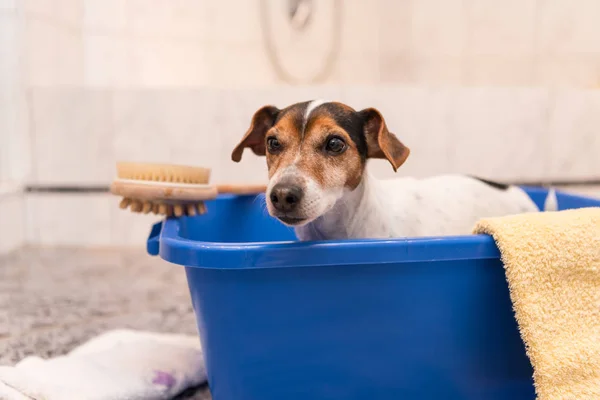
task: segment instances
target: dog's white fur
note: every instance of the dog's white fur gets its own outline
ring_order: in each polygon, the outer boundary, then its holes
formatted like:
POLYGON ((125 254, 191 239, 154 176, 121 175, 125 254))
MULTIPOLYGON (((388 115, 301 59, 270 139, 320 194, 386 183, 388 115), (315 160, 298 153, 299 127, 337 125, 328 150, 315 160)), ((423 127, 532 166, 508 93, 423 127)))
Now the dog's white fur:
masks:
MULTIPOLYGON (((297 168, 298 156, 297 156, 294 163, 276 172, 270 180, 266 192, 268 197, 272 189, 277 183, 288 179, 295 180, 301 180, 306 183, 302 186, 303 192, 303 199, 298 208, 298 213, 307 218, 306 223, 309 223, 316 218, 332 209, 332 208, 344 194, 344 190, 340 188, 334 188, 324 189, 319 186, 317 182, 311 177, 304 174, 297 168)), ((271 202, 267 200, 267 206, 268 210, 271 215, 275 214, 274 208, 271 202)))
POLYGON ((303 119, 303 129, 305 128, 308 121, 312 112, 318 107, 323 104, 327 103, 327 101, 322 99, 317 99, 319 100, 314 100, 309 103, 304 114, 303 119))
MULTIPOLYGON (((307 224, 295 228, 297 236, 302 241, 312 240, 376 238, 423 237, 470 234, 476 222, 481 218, 540 211, 528 195, 520 187, 512 186, 505 190, 496 188, 471 177, 459 175, 443 175, 425 179, 403 178, 384 180, 376 179, 365 171, 362 181, 355 190, 343 193, 329 210, 307 224)), ((545 211, 552 211, 556 209, 555 192, 551 191, 546 202, 545 211)), ((319 194, 311 193, 315 198, 312 202, 320 202, 336 195, 325 190, 319 194)))

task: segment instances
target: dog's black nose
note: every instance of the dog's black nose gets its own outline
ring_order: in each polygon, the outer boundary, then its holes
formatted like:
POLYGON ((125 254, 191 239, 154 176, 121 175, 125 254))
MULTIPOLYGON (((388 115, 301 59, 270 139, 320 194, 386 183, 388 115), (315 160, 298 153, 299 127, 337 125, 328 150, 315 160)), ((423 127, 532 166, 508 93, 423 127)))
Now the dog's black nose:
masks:
POLYGON ((279 211, 284 212, 290 212, 294 210, 297 206, 302 198, 303 192, 301 188, 297 186, 285 184, 277 184, 271 189, 270 199, 273 207, 279 211))

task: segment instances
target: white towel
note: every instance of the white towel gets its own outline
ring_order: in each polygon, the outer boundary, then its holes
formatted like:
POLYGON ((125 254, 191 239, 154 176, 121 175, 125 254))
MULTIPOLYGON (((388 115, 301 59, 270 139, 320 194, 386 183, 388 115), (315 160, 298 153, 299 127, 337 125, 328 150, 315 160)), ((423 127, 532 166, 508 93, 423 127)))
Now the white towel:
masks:
POLYGON ((139 400, 155 400, 169 399, 188 388, 207 382, 202 351, 198 337, 127 330, 114 330, 106 333, 87 342, 66 355, 46 360, 36 357, 25 358, 14 367, 0 367, 0 400, 139 400))

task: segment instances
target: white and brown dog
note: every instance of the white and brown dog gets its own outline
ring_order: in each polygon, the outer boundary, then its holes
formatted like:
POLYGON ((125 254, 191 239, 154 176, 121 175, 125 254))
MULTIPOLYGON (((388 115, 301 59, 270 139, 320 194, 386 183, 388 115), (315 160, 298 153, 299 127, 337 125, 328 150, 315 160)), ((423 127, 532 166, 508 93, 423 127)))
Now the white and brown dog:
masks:
MULTIPOLYGON (((409 155, 409 150, 394 134, 390 133, 380 112, 372 108, 356 111, 343 103, 319 101, 295 103, 283 110, 270 105, 259 109, 254 115, 249 129, 232 153, 232 160, 240 162, 244 148, 250 148, 256 155, 266 156, 270 181, 266 193, 266 200, 269 213, 287 225, 294 226, 298 238, 302 240, 315 240, 365 238, 388 238, 469 234, 479 218, 538 211, 540 210, 520 187, 503 185, 462 175, 445 175, 420 180, 411 178, 379 180, 369 175, 364 167, 369 158, 387 159, 395 171, 404 163, 409 155)), ((556 209, 555 194, 546 199, 545 210, 556 209)))

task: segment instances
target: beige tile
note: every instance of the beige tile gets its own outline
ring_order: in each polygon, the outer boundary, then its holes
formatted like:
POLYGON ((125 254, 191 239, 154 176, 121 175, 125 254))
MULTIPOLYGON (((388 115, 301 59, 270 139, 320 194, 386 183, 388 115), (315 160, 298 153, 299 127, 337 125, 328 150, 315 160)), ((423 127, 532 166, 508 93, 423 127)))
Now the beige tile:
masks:
POLYGON ((79 28, 81 28, 82 25, 84 9, 82 0, 54 0, 55 5, 55 9, 58 15, 59 20, 64 22, 69 25, 79 28))
POLYGON ((56 65, 56 81, 51 83, 55 85, 68 85, 79 86, 83 84, 84 80, 84 48, 82 35, 78 32, 73 32, 69 30, 61 30, 58 31, 56 46, 57 51, 53 58, 56 65))
POLYGON ((451 138, 449 150, 452 154, 450 163, 454 172, 474 174, 493 179, 512 180, 538 180, 548 177, 547 164, 549 140, 547 133, 547 116, 549 104, 548 92, 543 89, 512 89, 479 88, 477 89, 463 89, 455 99, 455 107, 452 111, 455 119, 456 129, 451 138))
POLYGON ((118 34, 112 35, 96 34, 89 34, 84 36, 84 80, 86 86, 97 87, 115 87, 122 88, 130 86, 133 80, 133 59, 130 39, 126 37, 122 38, 118 34))
POLYGON ((11 182, 3 181, 1 182, 0 183, 0 196, 3 197, 8 197, 22 194, 23 190, 23 185, 19 183, 15 182, 11 182))
POLYGON ((25 65, 27 70, 26 75, 27 82, 31 85, 36 86, 71 85, 79 85, 83 83, 83 42, 80 33, 75 29, 58 25, 54 22, 43 17, 35 15, 26 17, 24 32, 24 53, 25 65))
MULTIPOLYGON (((207 38, 206 13, 206 3, 202 1, 192 0, 158 1, 130 0, 126 2, 127 8, 127 23, 132 34, 137 37, 167 39, 180 39, 195 42, 201 42, 207 38)), ((229 24, 229 29, 236 25, 229 24)))
POLYGON ((23 99, 23 80, 20 39, 20 26, 17 14, 0 12, 0 180, 16 180, 21 181, 26 173, 25 166, 29 159, 28 154, 19 153, 25 150, 27 135, 26 120, 26 105, 23 99))
POLYGON ((111 94, 106 91, 96 91, 81 89, 36 89, 31 94, 32 113, 34 176, 36 182, 41 183, 96 184, 109 182, 113 178, 114 159, 112 148, 113 127, 111 119, 111 94))
POLYGON ((377 6, 380 15, 379 20, 383 25, 389 25, 401 21, 410 21, 412 16, 413 0, 379 0, 377 6))
POLYGON ((58 68, 56 57, 58 53, 58 41, 59 29, 53 24, 43 19, 29 16, 25 21, 24 40, 24 48, 25 54, 26 82, 31 85, 41 86, 54 84, 57 80, 58 68))
POLYGON ((378 53, 375 52, 370 54, 365 52, 361 55, 346 55, 342 57, 339 63, 335 81, 336 83, 357 85, 366 84, 370 84, 377 85, 381 80, 381 69, 380 69, 378 53))
MULTIPOLYGON (((262 40, 262 24, 260 9, 261 1, 253 0, 244 1, 232 0, 224 0, 216 2, 203 2, 204 16, 195 23, 203 25, 207 32, 207 39, 211 44, 224 46, 231 45, 259 45, 262 40)), ((266 4, 266 19, 272 32, 278 36, 283 36, 290 32, 282 32, 287 18, 286 9, 287 3, 267 0, 261 2, 266 4)))
POLYGON ((168 102, 166 93, 158 89, 153 90, 147 89, 140 89, 128 91, 119 91, 114 94, 113 109, 113 126, 114 132, 113 145, 115 160, 120 161, 153 162, 171 162, 170 136, 173 132, 168 126, 169 122, 174 122, 165 118, 164 110, 168 102))
POLYGON ((379 0, 379 15, 377 27, 379 42, 379 49, 381 60, 381 64, 387 63, 394 58, 405 58, 411 54, 412 26, 412 0, 379 0))
POLYGON ((16 85, 9 86, 0 86, 0 141, 2 144, 0 147, 0 182, 5 181, 9 181, 22 183, 27 181, 30 176, 31 172, 30 136, 28 126, 28 106, 23 88, 16 85))
POLYGON ((532 55, 526 55, 521 57, 487 56, 475 56, 468 58, 465 64, 465 77, 464 81, 466 85, 485 86, 531 86, 534 82, 534 68, 532 55))
POLYGON ((12 193, 0 193, 0 221, 2 221, 2 229, 0 229, 0 254, 4 254, 14 250, 24 245, 25 241, 24 201, 22 193, 19 191, 12 193))
POLYGON ((412 81, 416 84, 433 85, 456 86, 463 83, 465 72, 465 63, 462 57, 455 58, 441 57, 420 57, 412 59, 413 65, 413 70, 412 81))
POLYGON ((11 12, 15 12, 17 9, 17 0, 0 0, 0 11, 11 12))
POLYGON ((29 181, 33 171, 32 138, 30 115, 30 109, 31 105, 28 101, 27 94, 22 88, 18 88, 14 101, 15 108, 14 115, 16 127, 14 131, 16 136, 9 147, 11 164, 13 169, 12 179, 18 182, 25 183, 29 181))
POLYGON ((47 21, 69 27, 80 27, 83 16, 83 5, 81 0, 22 0, 22 5, 23 9, 27 14, 42 18, 47 21))
POLYGON ((414 57, 403 54, 381 54, 379 63, 380 71, 379 75, 382 83, 413 83, 416 72, 416 67, 414 57))
POLYGON ((600 58, 592 56, 564 56, 566 57, 546 58, 542 58, 536 61, 534 65, 534 84, 555 87, 574 87, 592 89, 600 87, 600 58))
POLYGON ((490 55, 517 56, 531 54, 534 44, 534 30, 536 14, 536 0, 505 0, 500 2, 495 0, 464 0, 468 2, 469 12, 469 38, 468 53, 474 55, 490 55))
POLYGON ((171 40, 138 39, 131 44, 132 58, 132 84, 144 87, 157 87, 174 86, 178 87, 201 86, 209 83, 208 79, 209 73, 205 47, 199 43, 171 40))
POLYGON ((130 30, 128 24, 128 2, 121 0, 82 0, 83 4, 83 27, 88 32, 104 34, 112 34, 119 33, 124 34, 130 30))
MULTIPOLYGON (((261 48, 230 45, 226 47, 218 44, 207 45, 206 54, 206 64, 207 74, 206 83, 214 86, 230 88, 255 87, 280 83, 285 83, 276 73, 267 56, 261 48)), ((306 57, 298 57, 297 55, 290 61, 285 53, 277 54, 278 61, 283 67, 284 73, 289 74, 294 78, 304 78, 302 67, 303 63, 310 59, 306 57), (295 60, 300 60, 300 69, 295 60)), ((322 60, 317 60, 313 64, 317 64, 322 60)))
POLYGON ((600 18, 600 2, 593 0, 566 1, 558 0, 546 0, 539 3, 536 41, 537 45, 537 53, 542 56, 571 54, 578 53, 600 53, 600 39, 598 22, 600 18))
POLYGON ((548 135, 550 143, 549 157, 547 168, 548 172, 553 179, 597 179, 600 175, 600 136, 597 131, 600 123, 600 94, 595 91, 562 90, 553 93, 553 101, 551 110, 548 135))
POLYGON ((430 57, 452 57, 457 58, 462 56, 465 50, 467 42, 468 25, 467 12, 467 0, 420 0, 412 3, 412 13, 410 37, 411 41, 411 52, 416 55, 430 57))
POLYGON ((26 211, 28 215, 28 242, 33 245, 50 246, 105 246, 111 244, 111 208, 114 204, 112 194, 27 194, 26 199, 26 211))
MULTIPOLYGON (((12 116, 12 110, 8 106, 12 104, 14 88, 6 86, 0 86, 0 142, 5 143, 11 140, 14 134, 14 119, 12 116)), ((0 182, 6 182, 10 180, 12 175, 10 159, 10 152, 7 146, 0 146, 0 182)))
POLYGON ((20 81, 20 52, 21 52, 18 15, 14 14, 6 14, 0 13, 0 86, 13 85, 20 81))
MULTIPOLYGON (((323 23, 323 26, 331 27, 331 30, 335 29, 334 21, 334 15, 340 14, 342 18, 342 28, 341 32, 342 52, 345 56, 352 55, 357 56, 365 53, 378 55, 380 50, 380 18, 381 14, 380 3, 376 1, 350 0, 345 0, 340 2, 340 10, 336 10, 334 1, 327 10, 329 14, 323 23)), ((317 12, 326 12, 317 6, 317 12)), ((324 34, 329 31, 323 29, 324 34)))
POLYGON ((21 0, 21 6, 24 11, 28 13, 48 16, 52 16, 56 14, 55 9, 56 3, 52 0, 21 0))

